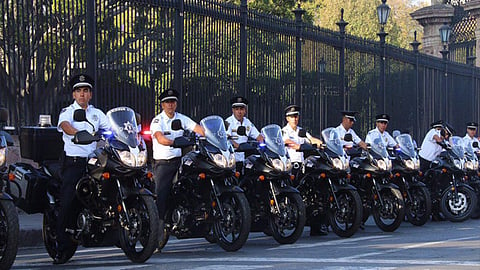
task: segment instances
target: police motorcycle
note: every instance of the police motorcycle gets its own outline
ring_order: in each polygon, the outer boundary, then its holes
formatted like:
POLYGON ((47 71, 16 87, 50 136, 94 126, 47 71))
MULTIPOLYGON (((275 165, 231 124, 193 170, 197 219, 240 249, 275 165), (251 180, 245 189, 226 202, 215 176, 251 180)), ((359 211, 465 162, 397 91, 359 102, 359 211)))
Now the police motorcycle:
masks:
POLYGON ((477 197, 477 205, 470 218, 476 219, 480 218, 480 202, 479 198, 480 194, 480 181, 479 162, 478 157, 479 153, 475 151, 475 148, 478 148, 478 142, 473 142, 473 145, 469 143, 465 143, 464 147, 465 149, 465 168, 467 179, 467 184, 473 188, 477 197))
MULTIPOLYGON (((357 231, 361 224, 362 218, 362 202, 359 194, 356 188, 349 183, 349 162, 342 145, 338 131, 334 128, 328 128, 322 131, 322 136, 327 147, 319 148, 307 143, 301 145, 299 151, 304 152, 304 162, 298 177, 299 184, 297 187, 301 193, 307 209, 307 224, 311 225, 319 223, 320 215, 327 216, 328 222, 335 234, 341 237, 350 237, 357 231)), ((301 132, 300 136, 305 137, 301 132)))
MULTIPOLYGON (((251 231, 262 232, 268 232, 279 244, 290 244, 296 242, 302 234, 306 219, 305 214, 305 206, 299 191, 295 188, 291 186, 291 177, 290 173, 292 166, 287 154, 282 137, 282 132, 280 126, 272 124, 266 126, 261 129, 261 133, 264 138, 264 143, 259 143, 256 141, 250 141, 240 144, 236 150, 238 152, 245 152, 246 157, 244 163, 244 173, 240 179, 240 187, 244 190, 250 206, 251 212, 252 226, 251 231)), ((238 134, 244 134, 245 127, 239 127, 238 134)))
POLYGON ((467 184, 464 168, 465 164, 463 140, 460 136, 452 136, 448 142, 442 142, 441 144, 444 149, 432 162, 430 167, 424 174, 424 181, 429 188, 432 199, 432 213, 453 222, 460 222, 470 218, 477 204, 477 197, 472 187, 467 184))
POLYGON ((403 196, 405 203, 405 214, 408 221, 412 224, 418 226, 424 225, 430 218, 431 210, 432 206, 430 194, 425 184, 419 180, 419 176, 420 160, 410 134, 402 134, 395 137, 400 148, 393 149, 389 149, 392 156, 392 173, 393 175, 392 182, 398 186, 403 196))
MULTIPOLYGON (((235 185, 236 181, 234 178, 235 160, 233 147, 228 141, 223 119, 219 116, 214 115, 203 118, 199 123, 205 130, 205 137, 187 136, 178 137, 174 139, 173 147, 183 149, 193 146, 193 150, 185 154, 182 158, 177 177, 173 182, 164 219, 165 224, 163 235, 159 242, 159 249, 163 248, 168 241, 170 235, 175 235, 178 239, 195 238, 211 238, 210 232, 213 231, 213 238, 210 242, 215 242, 226 251, 237 251, 244 245, 248 237, 251 225, 250 210, 248 202, 242 189, 235 185)), ((173 130, 182 130, 180 120, 174 120, 171 125, 173 130)))
POLYGON ((13 146, 13 140, 9 133, 3 131, 11 128, 4 125, 8 119, 8 115, 2 111, 1 114, 2 118, 0 120, 0 200, 0 269, 9 269, 13 263, 17 254, 18 242, 19 227, 18 214, 12 198, 5 189, 5 185, 9 181, 8 176, 6 163, 7 151, 7 146, 13 146))
POLYGON ((387 149, 379 133, 374 137, 373 142, 368 148, 368 150, 362 150, 358 155, 358 151, 347 150, 347 154, 353 157, 350 159, 351 177, 351 182, 357 189, 362 199, 363 205, 363 223, 367 220, 371 213, 377 226, 382 230, 386 232, 394 232, 400 225, 405 216, 405 204, 401 193, 398 186, 394 184, 390 181, 391 176, 392 162, 388 154, 387 149))
MULTIPOLYGON (((76 185, 76 191, 72 215, 74 219, 67 227, 66 231, 71 237, 71 246, 65 253, 68 259, 73 256, 79 244, 85 247, 119 246, 132 262, 141 263, 149 259, 158 246, 158 213, 152 193, 144 187, 151 181, 152 174, 146 170, 147 155, 144 143, 138 140, 134 111, 127 107, 118 107, 107 111, 107 117, 112 127, 112 131, 98 131, 93 135, 84 130, 77 132, 72 140, 76 144, 89 144, 93 142, 101 141, 105 144, 89 155, 87 163, 86 175, 80 179, 76 185)), ((58 213, 61 162, 41 160, 39 170, 21 163, 11 167, 10 171, 14 178, 20 181, 26 178, 28 182, 26 193, 25 204, 19 203, 19 207, 30 213, 43 212, 43 238, 46 249, 50 257, 55 258, 57 252, 56 245, 56 220, 58 213)), ((79 109, 74 112, 74 121, 80 122, 87 121, 84 109, 79 109)))

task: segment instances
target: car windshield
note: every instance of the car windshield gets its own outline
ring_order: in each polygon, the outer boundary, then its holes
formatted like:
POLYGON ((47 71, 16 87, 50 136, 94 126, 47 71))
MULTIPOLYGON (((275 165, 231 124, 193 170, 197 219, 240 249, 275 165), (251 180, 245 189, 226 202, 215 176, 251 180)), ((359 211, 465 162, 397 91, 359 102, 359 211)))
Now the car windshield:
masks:
POLYGON ((324 140, 326 143, 328 149, 337 155, 342 156, 344 155, 344 152, 342 144, 338 130, 335 128, 330 127, 322 131, 322 136, 324 140))
POLYGON ((451 143, 453 153, 459 158, 463 158, 464 157, 464 153, 463 140, 461 137, 457 136, 452 136, 449 141, 450 141, 450 145, 451 143))
POLYGON ((400 147, 401 152, 408 156, 408 157, 413 158, 417 156, 417 153, 413 143, 413 141, 410 135, 408 134, 401 134, 396 137, 396 140, 398 144, 400 147))
POLYGON ((214 146, 222 150, 223 151, 227 151, 228 147, 227 135, 223 119, 220 116, 215 115, 206 117, 201 120, 200 124, 205 130, 205 136, 208 142, 214 146))
POLYGON ((264 138, 265 143, 268 149, 273 152, 280 156, 285 156, 286 152, 284 142, 282 136, 282 132, 280 126, 279 126, 275 124, 271 124, 266 126, 261 129, 261 132, 264 138))
POLYGON ((137 137, 138 130, 135 116, 135 112, 130 108, 126 107, 118 107, 110 110, 106 114, 112 128, 114 138, 132 148, 137 147, 139 144, 137 137))
POLYGON ((380 135, 380 133, 376 132, 375 132, 373 136, 373 141, 371 144, 371 150, 375 153, 379 155, 384 158, 387 157, 388 157, 388 155, 385 143, 383 141, 380 135))

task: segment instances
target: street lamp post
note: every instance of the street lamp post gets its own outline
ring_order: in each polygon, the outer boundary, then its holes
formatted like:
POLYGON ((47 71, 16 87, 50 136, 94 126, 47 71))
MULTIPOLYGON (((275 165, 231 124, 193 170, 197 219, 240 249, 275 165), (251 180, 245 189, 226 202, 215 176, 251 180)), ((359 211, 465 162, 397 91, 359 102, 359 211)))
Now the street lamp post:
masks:
POLYGON ((387 23, 390 12, 390 7, 386 4, 386 0, 382 0, 382 4, 377 7, 377 13, 380 26, 380 32, 376 34, 379 35, 382 52, 380 70, 380 90, 383 94, 383 111, 386 112, 386 84, 385 71, 386 49, 385 40, 388 33, 385 32, 384 29, 385 24, 387 23))
POLYGON ((324 125, 324 120, 326 116, 326 106, 326 102, 324 108, 324 98, 323 100, 324 93, 324 89, 323 84, 324 80, 324 76, 326 68, 326 63, 323 57, 322 58, 318 63, 318 70, 320 82, 319 88, 320 86, 320 118, 319 116, 320 124, 319 122, 320 128, 320 134, 324 125))
POLYGON ((443 49, 440 52, 442 55, 443 60, 445 64, 445 68, 444 79, 445 83, 444 90, 444 107, 443 111, 445 116, 444 119, 447 120, 448 116, 448 109, 449 111, 448 104, 448 58, 449 52, 448 48, 448 44, 451 32, 451 29, 449 25, 445 22, 439 29, 441 41, 443 45, 443 49))

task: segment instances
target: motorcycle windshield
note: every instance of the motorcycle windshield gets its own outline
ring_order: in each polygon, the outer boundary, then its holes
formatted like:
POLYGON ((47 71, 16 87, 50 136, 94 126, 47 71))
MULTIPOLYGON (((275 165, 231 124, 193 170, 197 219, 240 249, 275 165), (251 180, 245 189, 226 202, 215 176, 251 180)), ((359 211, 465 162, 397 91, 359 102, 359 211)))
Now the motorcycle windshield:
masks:
POLYGON ((135 112, 130 108, 126 107, 118 107, 112 109, 108 111, 106 115, 111 125, 113 133, 114 138, 119 141, 127 145, 132 148, 138 147, 139 143, 137 139, 137 133, 138 133, 136 120, 135 116, 135 112))
POLYGON ((206 117, 201 120, 200 124, 205 130, 205 136, 208 142, 214 146, 222 150, 223 151, 227 151, 228 147, 227 136, 225 127, 223 119, 219 116, 214 115, 206 117))
POLYGON ((265 143, 268 149, 276 154, 280 156, 285 156, 286 152, 284 142, 282 136, 282 132, 280 126, 279 126, 275 124, 271 124, 266 126, 261 129, 261 132, 264 138, 265 143))
POLYGON ((401 152, 411 158, 413 158, 417 156, 417 153, 413 143, 413 141, 410 135, 408 134, 401 134, 396 137, 396 140, 398 144, 400 147, 401 152))
POLYGON ((452 136, 450 139, 450 141, 452 148, 453 153, 460 159, 464 157, 464 153, 463 138, 462 138, 458 136, 452 136))
POLYGON ((5 148, 7 145, 5 136, 1 136, 0 134, 0 149, 5 148))
POLYGON ((382 139, 379 133, 377 132, 376 132, 373 139, 373 143, 371 145, 371 150, 382 157, 383 158, 389 157, 388 156, 387 149, 385 144, 382 139))
POLYGON ((475 151, 471 143, 469 142, 464 142, 464 147, 465 155, 471 160, 476 160, 477 158, 475 151))
POLYGON ((322 137, 323 137, 328 149, 337 155, 342 156, 344 155, 344 152, 339 133, 337 129, 332 127, 326 129, 322 131, 322 137))

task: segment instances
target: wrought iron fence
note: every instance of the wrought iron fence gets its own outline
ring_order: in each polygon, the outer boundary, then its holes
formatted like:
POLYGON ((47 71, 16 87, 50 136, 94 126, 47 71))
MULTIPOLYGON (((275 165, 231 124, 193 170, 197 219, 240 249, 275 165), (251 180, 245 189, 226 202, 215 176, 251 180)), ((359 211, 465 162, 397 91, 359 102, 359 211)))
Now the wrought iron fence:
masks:
POLYGON ((384 104, 392 118, 389 129, 409 130, 419 141, 432 121, 442 119, 452 122, 457 130, 463 131, 465 121, 479 121, 478 97, 480 78, 480 70, 473 67, 386 45, 386 88, 384 93, 380 93, 379 81, 380 65, 383 49, 378 42, 304 24, 298 9, 296 21, 285 20, 249 10, 244 0, 240 6, 209 0, 141 0, 121 1, 65 0, 25 1, 0 1, 0 106, 6 106, 10 112, 10 123, 17 126, 35 124, 39 113, 52 114, 55 126, 59 110, 71 102, 71 94, 66 86, 69 76, 81 71, 93 74, 97 79, 94 104, 104 110, 123 105, 129 106, 143 115, 142 124, 147 127, 151 120, 161 109, 157 97, 160 91, 168 87, 175 87, 182 93, 179 110, 197 120, 212 113, 226 117, 231 114, 229 99, 236 94, 244 95, 250 100, 248 117, 259 127, 271 123, 284 124, 284 107, 295 102, 302 107, 301 125, 318 135, 323 128, 339 125, 341 109, 352 109, 360 112, 355 129, 363 137, 374 125, 374 115, 383 112, 384 104), (326 70, 322 73, 318 66, 321 61, 326 62, 326 70), (94 7, 94 15, 87 12, 89 5, 94 7))

